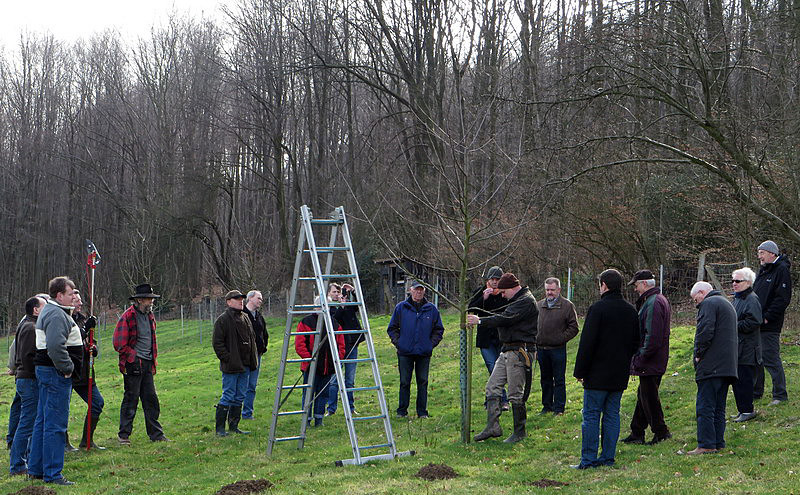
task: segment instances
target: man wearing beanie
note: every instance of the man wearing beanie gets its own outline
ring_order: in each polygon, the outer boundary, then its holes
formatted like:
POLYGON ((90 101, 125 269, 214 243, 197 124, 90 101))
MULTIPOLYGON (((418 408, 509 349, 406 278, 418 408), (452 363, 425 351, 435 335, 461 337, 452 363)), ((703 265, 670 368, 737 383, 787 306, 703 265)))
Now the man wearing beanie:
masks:
POLYGON ((212 344, 219 361, 222 374, 222 395, 216 407, 215 431, 218 436, 226 436, 225 425, 227 419, 230 432, 242 434, 250 433, 237 428, 241 418, 243 404, 248 388, 250 372, 258 367, 256 338, 249 318, 243 312, 245 295, 237 290, 231 290, 226 295, 227 309, 215 320, 212 344))
POLYGON ((473 439, 477 442, 490 438, 502 436, 502 429, 499 422, 501 411, 501 396, 504 386, 508 384, 508 398, 512 408, 514 431, 504 442, 515 443, 526 437, 526 403, 530 390, 532 375, 532 363, 536 358, 536 345, 538 312, 535 299, 527 286, 521 287, 518 278, 512 273, 504 273, 498 282, 497 288, 508 303, 502 313, 487 317, 468 315, 467 322, 471 325, 481 325, 487 328, 497 328, 501 351, 486 387, 487 409, 487 427, 473 439))
POLYGON ((758 296, 761 306, 763 318, 763 323, 761 327, 761 345, 763 365, 757 367, 754 388, 754 398, 761 398, 764 392, 764 367, 769 371, 772 381, 772 400, 769 405, 777 405, 784 401, 788 400, 785 375, 780 354, 780 334, 783 325, 785 312, 791 299, 792 286, 790 271, 790 262, 785 255, 781 255, 776 243, 768 240, 759 245, 757 253, 761 266, 753 286, 753 290, 758 296))
MULTIPOLYGON (((497 287, 504 270, 498 266, 493 266, 487 272, 485 285, 479 288, 475 293, 468 304, 468 310, 480 317, 489 317, 503 310, 507 302, 501 295, 497 287)), ((490 376, 500 353, 500 343, 496 327, 489 328, 484 325, 478 325, 476 332, 476 347, 480 348, 481 353, 490 376)), ((509 410, 507 395, 504 388, 501 399, 501 408, 505 411, 509 410)))

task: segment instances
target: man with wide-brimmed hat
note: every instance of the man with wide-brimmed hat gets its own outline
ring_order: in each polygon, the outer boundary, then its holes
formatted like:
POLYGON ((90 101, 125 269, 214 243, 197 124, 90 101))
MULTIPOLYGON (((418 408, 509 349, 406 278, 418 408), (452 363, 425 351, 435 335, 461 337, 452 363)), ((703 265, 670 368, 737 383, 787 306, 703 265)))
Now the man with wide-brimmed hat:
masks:
POLYGON ((247 393, 250 371, 258 367, 256 338, 249 318, 243 313, 245 296, 238 290, 231 290, 225 296, 227 308, 215 321, 212 343, 215 352, 220 362, 223 392, 219 402, 216 406, 216 435, 226 437, 225 424, 227 418, 230 432, 248 434, 237 427, 241 418, 243 402, 247 393))
POLYGON ((156 323, 152 311, 154 300, 162 296, 155 294, 149 283, 136 286, 133 294, 129 299, 133 300, 132 304, 121 316, 113 333, 113 346, 120 355, 119 368, 124 377, 124 394, 120 411, 120 425, 118 437, 119 443, 123 445, 130 445, 129 439, 140 398, 145 418, 146 431, 151 441, 169 441, 165 436, 158 420, 160 413, 160 407, 154 383, 153 376, 156 372, 157 360, 156 323))

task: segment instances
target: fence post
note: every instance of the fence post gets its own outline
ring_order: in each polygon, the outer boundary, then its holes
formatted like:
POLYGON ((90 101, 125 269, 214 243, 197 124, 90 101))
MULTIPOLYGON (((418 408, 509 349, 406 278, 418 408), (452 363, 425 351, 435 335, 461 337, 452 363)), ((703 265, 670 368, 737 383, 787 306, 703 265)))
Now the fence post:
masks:
POLYGON ((201 345, 202 343, 202 306, 198 304, 198 330, 200 341, 201 345))
POLYGON ((184 335, 184 310, 183 305, 180 306, 181 322, 181 332, 182 338, 184 335))

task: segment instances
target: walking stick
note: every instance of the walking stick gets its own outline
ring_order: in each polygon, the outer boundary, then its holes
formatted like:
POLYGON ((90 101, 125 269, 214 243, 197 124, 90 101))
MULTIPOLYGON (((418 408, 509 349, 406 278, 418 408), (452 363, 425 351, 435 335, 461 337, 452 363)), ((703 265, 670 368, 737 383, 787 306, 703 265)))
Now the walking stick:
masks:
MULTIPOLYGON (((88 344, 89 348, 88 401, 87 424, 87 432, 86 450, 90 451, 92 440, 92 392, 95 375, 94 364, 94 356, 92 347, 94 342, 94 325, 89 330, 88 344)), ((86 240, 87 258, 87 272, 89 284, 89 317, 93 316, 93 307, 95 274, 95 270, 100 261, 100 256, 95 246, 89 239, 86 240)))

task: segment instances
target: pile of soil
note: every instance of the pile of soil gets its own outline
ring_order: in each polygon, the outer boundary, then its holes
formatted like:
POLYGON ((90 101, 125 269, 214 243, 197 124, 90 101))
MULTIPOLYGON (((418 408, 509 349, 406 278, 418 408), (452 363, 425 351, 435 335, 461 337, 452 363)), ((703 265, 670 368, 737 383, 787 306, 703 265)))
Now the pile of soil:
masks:
POLYGON ((415 476, 429 481, 446 479, 450 479, 460 476, 454 470, 453 468, 445 464, 437 464, 429 463, 428 465, 421 468, 415 476))
POLYGON ((567 486, 570 484, 568 483, 544 478, 539 480, 531 482, 526 483, 526 484, 541 488, 554 487, 558 487, 567 486))
POLYGON ((218 491, 217 490, 216 495, 247 495, 262 492, 274 486, 271 482, 265 479, 259 479, 257 480, 244 480, 235 482, 235 483, 224 486, 218 491))
POLYGON ((57 492, 53 489, 48 487, 42 486, 30 486, 23 488, 16 492, 10 493, 7 495, 56 495, 57 492))

